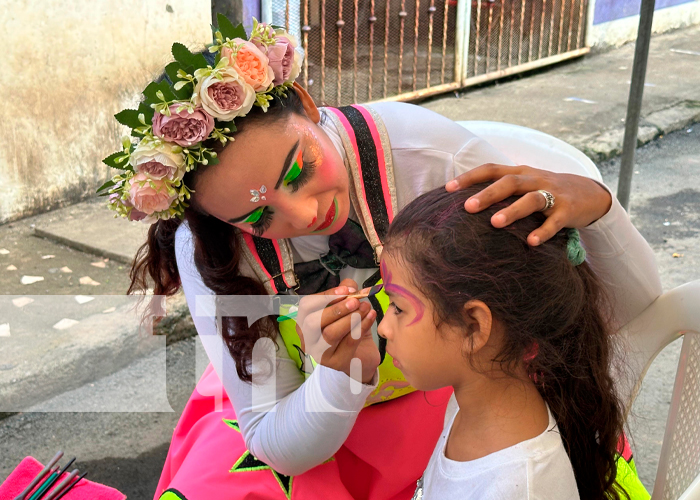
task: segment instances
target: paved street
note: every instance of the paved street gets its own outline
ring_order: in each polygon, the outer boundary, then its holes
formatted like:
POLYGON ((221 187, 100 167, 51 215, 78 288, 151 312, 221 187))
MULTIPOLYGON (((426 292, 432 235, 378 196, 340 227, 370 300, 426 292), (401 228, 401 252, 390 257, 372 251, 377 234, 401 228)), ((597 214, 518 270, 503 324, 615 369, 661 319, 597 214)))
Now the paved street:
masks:
MULTIPOLYGON (((24 413, 0 421, 0 478, 5 477, 21 458, 30 453, 41 460, 48 460, 59 447, 69 455, 79 456, 79 467, 89 470, 93 479, 116 487, 134 499, 149 499, 157 483, 173 428, 195 382, 195 340, 189 339, 169 346, 167 350, 167 394, 174 412, 156 413, 24 413)), ((683 131, 669 135, 639 150, 631 204, 633 220, 654 248, 661 270, 665 291, 700 276, 700 126, 695 126, 691 132, 683 131), (674 258, 673 252, 683 256, 674 258)), ((652 487, 680 345, 675 344, 662 353, 650 371, 630 421, 632 439, 641 476, 648 488, 652 487)), ((156 376, 154 364, 148 358, 104 379, 67 394, 68 400, 85 401, 107 394, 112 398, 125 397, 129 394, 149 394, 147 386, 156 376)), ((613 161, 599 165, 607 183, 614 187, 619 162, 613 161)))

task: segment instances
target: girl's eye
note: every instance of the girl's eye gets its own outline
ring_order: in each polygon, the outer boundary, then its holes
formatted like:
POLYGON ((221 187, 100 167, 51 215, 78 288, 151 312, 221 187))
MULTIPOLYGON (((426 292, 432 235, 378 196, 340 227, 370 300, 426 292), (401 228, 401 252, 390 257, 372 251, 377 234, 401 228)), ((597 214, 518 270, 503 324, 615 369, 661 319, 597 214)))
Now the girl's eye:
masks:
POLYGON ((309 181, 316 167, 314 163, 304 162, 302 151, 300 151, 295 161, 287 174, 283 180, 283 184, 285 187, 289 186, 292 188, 292 192, 295 192, 309 181))
POLYGON ((402 311, 403 313, 402 309, 398 308, 394 302, 391 302, 389 305, 389 307, 393 307, 396 315, 400 314, 402 311))
POLYGON ((251 225, 256 236, 261 236, 270 226, 272 219, 272 210, 268 207, 259 207, 246 219, 242 223, 251 225))

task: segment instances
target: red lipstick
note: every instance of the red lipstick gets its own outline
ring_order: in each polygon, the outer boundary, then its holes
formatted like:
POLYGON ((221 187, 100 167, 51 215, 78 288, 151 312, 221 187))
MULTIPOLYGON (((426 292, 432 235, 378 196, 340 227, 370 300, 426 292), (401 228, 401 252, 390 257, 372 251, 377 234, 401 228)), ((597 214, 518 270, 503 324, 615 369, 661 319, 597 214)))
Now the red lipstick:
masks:
POLYGON ((330 207, 326 215, 323 223, 317 228, 316 228, 315 232, 323 230, 331 226, 335 219, 337 210, 335 198, 334 198, 333 202, 330 207))

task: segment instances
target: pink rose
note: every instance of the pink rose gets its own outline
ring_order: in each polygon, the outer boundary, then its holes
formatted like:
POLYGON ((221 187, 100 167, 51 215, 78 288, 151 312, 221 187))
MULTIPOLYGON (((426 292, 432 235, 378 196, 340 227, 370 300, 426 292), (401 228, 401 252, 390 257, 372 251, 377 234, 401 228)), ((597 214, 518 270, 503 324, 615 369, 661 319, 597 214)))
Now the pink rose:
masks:
POLYGON ((269 66, 273 69, 274 75, 273 84, 276 86, 288 81, 293 81, 298 75, 298 70, 296 75, 292 75, 295 64, 295 57, 298 56, 295 51, 296 42, 291 35, 278 35, 275 39, 275 44, 268 47, 261 43, 255 43, 262 51, 266 51, 266 54, 269 60, 269 66))
POLYGON ((196 88, 197 100, 206 113, 222 121, 229 121, 239 116, 245 116, 251 109, 255 101, 255 91, 235 69, 228 67, 220 74, 220 80, 214 76, 209 76, 198 83, 196 88))
POLYGON ((214 119, 200 108, 196 108, 191 115, 187 109, 177 112, 178 104, 174 104, 169 107, 171 116, 167 116, 160 113, 155 113, 153 120, 153 134, 168 142, 173 142, 183 147, 188 147, 203 141, 207 138, 214 128, 214 119))
POLYGON ((141 221, 145 219, 148 215, 148 214, 139 211, 134 208, 133 208, 129 211, 128 218, 131 221, 141 221))
POLYGON ((172 203, 177 197, 177 193, 171 194, 168 191, 168 185, 166 180, 149 178, 145 173, 138 173, 130 180, 130 202, 137 211, 148 215, 167 210, 171 207, 172 203))
POLYGON ((274 79, 275 74, 270 66, 268 57, 253 43, 239 38, 233 40, 239 45, 234 58, 233 50, 228 47, 223 47, 221 55, 229 60, 229 63, 246 82, 253 87, 256 92, 261 92, 266 91, 274 79))

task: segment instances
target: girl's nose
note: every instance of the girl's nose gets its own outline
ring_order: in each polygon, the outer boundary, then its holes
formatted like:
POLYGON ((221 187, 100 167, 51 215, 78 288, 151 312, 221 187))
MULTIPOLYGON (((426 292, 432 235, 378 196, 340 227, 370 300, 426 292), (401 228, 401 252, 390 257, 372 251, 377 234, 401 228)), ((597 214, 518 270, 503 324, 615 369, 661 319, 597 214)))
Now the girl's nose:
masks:
POLYGON ((378 337, 379 336, 388 340, 389 340, 390 333, 389 329, 385 320, 385 318, 383 318, 381 322, 379 324, 377 328, 378 337))

